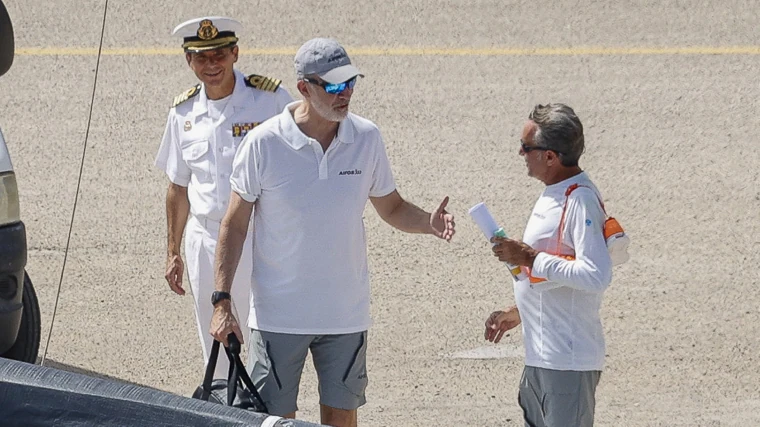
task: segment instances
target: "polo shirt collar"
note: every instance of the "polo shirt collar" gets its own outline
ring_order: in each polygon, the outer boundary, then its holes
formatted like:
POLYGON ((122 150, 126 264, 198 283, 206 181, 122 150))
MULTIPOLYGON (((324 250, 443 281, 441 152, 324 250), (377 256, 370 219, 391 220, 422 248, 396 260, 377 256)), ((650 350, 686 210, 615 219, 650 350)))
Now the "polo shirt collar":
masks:
MULTIPOLYGON (((299 105, 304 101, 298 101, 288 103, 281 114, 281 133, 288 136, 286 141, 294 150, 299 150, 311 142, 318 143, 315 138, 310 138, 302 132, 295 122, 292 112, 299 105)), ((354 134, 354 128, 350 112, 347 117, 340 122, 336 138, 341 143, 352 143, 355 141, 354 134)))
POLYGON ((341 143, 355 143, 354 132, 354 128, 353 123, 351 119, 352 113, 351 115, 350 111, 346 118, 340 123, 336 137, 341 143))

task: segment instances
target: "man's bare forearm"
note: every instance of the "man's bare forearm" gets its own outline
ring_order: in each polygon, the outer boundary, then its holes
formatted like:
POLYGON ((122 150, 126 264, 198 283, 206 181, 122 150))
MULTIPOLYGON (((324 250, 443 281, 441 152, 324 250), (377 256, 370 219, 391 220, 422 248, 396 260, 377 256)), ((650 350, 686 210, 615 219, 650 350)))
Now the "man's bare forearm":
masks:
POLYGON ((190 210, 189 200, 187 194, 187 188, 170 182, 167 192, 166 199, 167 233, 168 242, 167 249, 168 255, 179 255, 183 233, 185 228, 190 210))
POLYGON ((408 201, 404 200, 384 219, 390 225, 402 231, 410 233, 421 233, 430 234, 432 230, 430 224, 430 213, 426 212, 408 201))
POLYGON ((238 194, 233 192, 231 196, 230 205, 221 223, 215 256, 215 289, 219 291, 230 292, 235 274, 240 260, 248 231, 249 222, 253 207, 252 203, 245 202, 238 194))
POLYGON ((241 232, 233 227, 223 223, 220 229, 219 238, 216 249, 215 260, 215 286, 217 291, 230 292, 235 273, 240 260, 243 246, 245 242, 246 233, 245 229, 241 232))

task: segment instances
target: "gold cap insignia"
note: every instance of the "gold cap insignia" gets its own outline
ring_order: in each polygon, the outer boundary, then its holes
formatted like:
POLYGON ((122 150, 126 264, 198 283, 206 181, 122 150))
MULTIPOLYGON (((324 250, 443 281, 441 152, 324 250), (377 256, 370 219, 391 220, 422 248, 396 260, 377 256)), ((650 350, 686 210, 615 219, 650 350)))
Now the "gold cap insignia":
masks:
POLYGON ((197 36, 202 40, 207 40, 214 39, 218 34, 218 30, 213 24, 211 20, 201 20, 199 27, 197 31, 197 36))

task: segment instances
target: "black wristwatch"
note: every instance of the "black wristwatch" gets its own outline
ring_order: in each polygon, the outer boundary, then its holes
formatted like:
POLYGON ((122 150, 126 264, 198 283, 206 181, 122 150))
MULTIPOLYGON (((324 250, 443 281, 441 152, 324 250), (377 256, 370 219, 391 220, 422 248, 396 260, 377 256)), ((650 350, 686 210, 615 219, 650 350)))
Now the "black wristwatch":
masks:
POLYGON ((212 305, 216 305, 219 301, 226 299, 231 299, 231 295, 227 292, 219 291, 213 291, 211 299, 212 305))

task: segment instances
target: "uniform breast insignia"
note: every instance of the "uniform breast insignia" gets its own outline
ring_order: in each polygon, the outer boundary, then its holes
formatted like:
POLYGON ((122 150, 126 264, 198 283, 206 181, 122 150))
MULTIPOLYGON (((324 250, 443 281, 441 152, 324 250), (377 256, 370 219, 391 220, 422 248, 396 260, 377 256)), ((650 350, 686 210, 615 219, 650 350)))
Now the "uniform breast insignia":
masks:
POLYGON ((201 85, 199 84, 189 89, 174 98, 172 105, 172 107, 176 107, 176 106, 197 95, 200 91, 201 85))
POLYGON ((249 123, 233 123, 232 128, 233 137, 239 137, 244 136, 252 129, 262 123, 260 122, 251 122, 249 123))
POLYGON ((245 78, 245 82, 247 86, 256 88, 257 89, 265 91, 275 92, 281 83, 281 80, 259 75, 251 74, 245 78))

